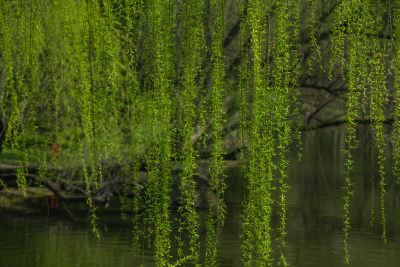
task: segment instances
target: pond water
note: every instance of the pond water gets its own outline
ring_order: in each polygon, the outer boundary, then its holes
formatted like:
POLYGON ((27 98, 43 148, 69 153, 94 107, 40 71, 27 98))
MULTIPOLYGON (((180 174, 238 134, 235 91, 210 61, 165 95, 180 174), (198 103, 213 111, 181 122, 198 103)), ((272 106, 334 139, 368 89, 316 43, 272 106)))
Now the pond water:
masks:
MULTIPOLYGON (((60 202, 60 207, 57 211, 48 209, 47 200, 40 209, 27 209, 19 211, 0 211, 0 266, 153 266, 152 251, 148 250, 140 251, 140 257, 134 257, 130 252, 130 245, 132 238, 132 228, 129 222, 120 220, 120 213, 105 210, 99 214, 99 227, 102 235, 99 241, 90 231, 86 211, 60 202)), ((343 198, 343 173, 344 159, 343 154, 344 138, 343 129, 337 128, 307 134, 304 143, 304 158, 302 162, 292 164, 290 171, 290 180, 291 188, 288 199, 288 232, 286 253, 290 266, 344 266, 342 223, 343 198)), ((400 189, 388 170, 386 206, 388 236, 386 246, 382 242, 379 203, 379 187, 375 189, 375 209, 374 226, 370 227, 371 217, 371 175, 375 177, 378 186, 376 167, 369 157, 368 133, 360 141, 360 148, 356 153, 355 171, 353 176, 355 194, 352 204, 352 226, 349 245, 351 256, 351 266, 400 266, 400 189)), ((240 257, 240 214, 244 182, 239 168, 230 170, 228 174, 226 199, 228 206, 227 219, 222 234, 219 247, 219 258, 220 266, 241 266, 240 257)), ((204 239, 205 231, 202 227, 200 237, 204 239)), ((200 215, 204 220, 206 212, 200 211, 200 215)))

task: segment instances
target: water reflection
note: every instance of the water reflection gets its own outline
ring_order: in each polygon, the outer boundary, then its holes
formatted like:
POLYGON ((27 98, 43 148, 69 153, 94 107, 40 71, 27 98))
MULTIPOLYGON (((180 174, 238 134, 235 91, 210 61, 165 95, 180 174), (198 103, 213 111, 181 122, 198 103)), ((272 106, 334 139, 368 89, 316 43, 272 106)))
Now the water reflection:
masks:
MULTIPOLYGON (((125 221, 121 222, 118 212, 108 212, 100 215, 99 226, 103 236, 99 241, 91 234, 86 213, 69 207, 69 211, 61 207, 60 211, 43 210, 31 212, 0 212, 0 266, 141 266, 153 266, 152 251, 144 249, 140 253, 140 257, 135 257, 129 252, 132 236, 130 223, 125 221)), ((343 168, 344 160, 342 151, 344 147, 344 136, 343 129, 335 128, 308 134, 304 140, 304 160, 300 163, 291 164, 290 179, 291 188, 288 200, 288 231, 286 252, 290 266, 343 266, 342 205, 343 168)), ((374 227, 370 227, 372 202, 371 187, 371 176, 374 176, 378 185, 376 167, 370 160, 368 136, 360 140, 360 148, 356 153, 355 171, 353 176, 355 195, 352 206, 352 226, 350 240, 351 266, 400 266, 400 218, 400 189, 388 170, 387 182, 388 186, 386 204, 388 239, 385 247, 380 237, 381 233, 378 187, 376 186, 374 227)), ((227 217, 219 245, 219 261, 222 266, 240 266, 240 215, 245 183, 239 168, 230 169, 228 174, 226 200, 229 203, 227 217)), ((204 240, 205 231, 203 222, 206 216, 206 211, 199 211, 202 219, 201 239, 204 240)), ((272 219, 277 222, 277 218, 272 219)))
MULTIPOLYGON (((343 262, 343 237, 342 232, 343 192, 340 188, 345 185, 343 180, 344 162, 344 157, 342 152, 344 148, 344 133, 343 129, 330 130, 326 129, 315 133, 309 133, 305 141, 304 162, 292 165, 290 178, 292 187, 289 199, 290 204, 288 226, 289 233, 287 250, 290 263, 294 266, 345 266, 343 262)), ((351 266, 400 266, 400 258, 397 253, 400 247, 399 200, 399 189, 390 173, 390 161, 387 167, 387 186, 386 206, 388 237, 387 243, 385 247, 381 238, 381 233, 379 197, 379 188, 375 187, 374 203, 371 193, 371 177, 375 178, 375 185, 379 185, 378 179, 377 168, 371 161, 369 152, 370 148, 368 132, 366 128, 360 127, 360 139, 359 148, 355 153, 355 169, 352 176, 354 183, 354 196, 351 209, 352 227, 350 234, 350 240, 351 266), (371 227, 371 206, 374 206, 374 226, 371 227)))
MULTIPOLYGON (((137 260, 130 253, 131 228, 129 229, 128 224, 121 224, 108 218, 102 220, 100 227, 102 232, 102 237, 99 241, 93 236, 88 228, 88 223, 84 214, 75 215, 83 222, 78 222, 62 214, 51 214, 47 217, 45 213, 30 214, 6 212, 2 214, 0 221, 1 228, 0 233, 0 266, 130 266, 137 260)), ((149 262, 153 256, 145 255, 145 261, 149 262)))

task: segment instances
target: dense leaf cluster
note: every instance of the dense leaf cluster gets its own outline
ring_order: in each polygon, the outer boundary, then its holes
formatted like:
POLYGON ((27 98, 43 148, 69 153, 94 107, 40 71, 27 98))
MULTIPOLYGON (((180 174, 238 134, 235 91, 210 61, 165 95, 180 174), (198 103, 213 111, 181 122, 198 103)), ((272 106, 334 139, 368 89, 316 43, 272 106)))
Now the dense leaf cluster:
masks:
POLYGON ((345 261, 349 262, 348 244, 351 225, 351 200, 354 194, 352 177, 353 153, 357 146, 357 127, 360 117, 368 116, 373 134, 374 151, 379 167, 379 178, 382 237, 386 242, 385 196, 386 192, 385 169, 387 143, 384 126, 388 115, 393 115, 393 143, 394 172, 398 177, 400 166, 400 31, 396 26, 400 23, 400 1, 348 0, 334 1, 300 0, 198 0, 186 1, 164 0, 87 0, 83 1, 69 0, 0 0, 0 116, 2 120, 0 132, 2 147, 10 147, 18 153, 17 185, 24 191, 27 186, 26 174, 29 163, 37 165, 41 183, 51 165, 70 168, 70 174, 84 182, 90 208, 91 226, 96 235, 96 203, 92 197, 103 182, 105 165, 112 162, 121 167, 124 179, 124 192, 121 196, 122 217, 133 210, 134 252, 148 244, 153 248, 156 265, 182 264, 214 266, 218 264, 218 240, 224 224, 225 214, 224 193, 225 189, 224 158, 227 151, 233 151, 242 159, 247 185, 242 221, 242 258, 244 266, 288 265, 285 257, 289 152, 294 143, 299 143, 301 118, 299 84, 302 76, 312 76, 316 66, 331 79, 339 75, 347 85, 345 122, 347 131, 345 156, 344 217, 343 221, 345 261), (197 185, 195 181, 197 161, 201 156, 209 159, 209 208, 206 226, 207 235, 202 256, 200 242, 197 185), (328 23, 331 48, 329 64, 324 64, 322 22, 329 12, 335 16, 328 23), (178 180, 179 194, 178 198, 177 233, 172 233, 171 204, 174 179, 178 180), (237 150, 229 148, 228 135, 237 135, 237 150), (145 169, 149 175, 147 181, 139 181, 139 168, 145 169), (176 241, 178 259, 172 259, 171 246, 176 241), (280 221, 276 229, 272 224, 272 214, 278 214, 280 221), (146 192, 140 193, 139 182, 145 183, 146 192), (389 100, 393 102, 393 110, 386 110, 389 100), (176 178, 173 173, 177 165, 180 171, 176 178), (54 152, 61 147, 61 155, 54 152), (127 198, 130 191, 135 197, 127 198))

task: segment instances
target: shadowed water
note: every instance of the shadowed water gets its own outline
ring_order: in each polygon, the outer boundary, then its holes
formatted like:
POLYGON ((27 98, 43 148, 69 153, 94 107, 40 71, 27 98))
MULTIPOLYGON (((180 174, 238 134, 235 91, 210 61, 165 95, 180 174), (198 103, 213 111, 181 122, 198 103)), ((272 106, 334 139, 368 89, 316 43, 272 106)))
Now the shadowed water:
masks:
MULTIPOLYGON (((118 212, 105 211, 99 214, 99 226, 101 233, 101 240, 96 239, 90 231, 86 211, 61 203, 58 211, 47 209, 47 201, 41 210, 31 209, 20 211, 0 211, 0 266, 141 266, 153 266, 151 250, 145 249, 139 251, 140 257, 135 257, 129 252, 133 233, 130 221, 121 221, 118 212)), ((344 157, 342 151, 344 147, 344 136, 343 129, 337 128, 307 134, 304 140, 304 160, 300 163, 294 162, 289 169, 291 187, 288 199, 288 232, 286 250, 287 260, 291 266, 343 266, 343 236, 342 232, 343 192, 341 188, 344 184, 343 179, 344 157)), ((371 212, 372 202, 371 177, 375 177, 375 185, 379 185, 376 165, 370 158, 369 135, 363 132, 360 139, 360 147, 355 156, 355 170, 353 174, 355 196, 351 207, 352 225, 349 244, 351 259, 351 266, 400 266, 400 198, 400 189, 388 168, 387 179, 386 213, 388 237, 386 246, 381 239, 381 224, 379 200, 379 187, 375 186, 374 224, 371 228, 371 212)), ((227 217, 219 245, 219 261, 221 266, 241 266, 240 257, 240 215, 245 183, 239 167, 228 171, 226 200, 228 204, 227 217)), ((200 211, 202 226, 200 232, 201 240, 205 238, 204 220, 206 216, 206 211, 200 211)), ((274 224, 280 223, 276 215, 272 220, 274 224)), ((367 129, 360 128, 361 133, 367 129)), ((390 160, 386 167, 390 168, 390 160)))

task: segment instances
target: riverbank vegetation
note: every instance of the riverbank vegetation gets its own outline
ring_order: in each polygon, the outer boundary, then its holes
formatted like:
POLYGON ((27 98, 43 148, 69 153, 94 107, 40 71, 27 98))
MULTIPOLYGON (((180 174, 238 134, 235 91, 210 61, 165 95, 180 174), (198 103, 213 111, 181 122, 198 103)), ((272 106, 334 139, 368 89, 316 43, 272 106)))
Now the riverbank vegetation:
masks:
POLYGON ((226 213, 224 159, 242 160, 247 187, 242 216, 242 261, 245 266, 288 265, 285 255, 286 223, 289 153, 296 150, 301 161, 301 132, 344 124, 347 128, 343 201, 344 260, 350 262, 348 241, 351 236, 351 201, 354 196, 352 175, 354 151, 358 145, 357 134, 358 124, 370 124, 375 160, 379 166, 379 180, 370 182, 378 184, 383 243, 387 238, 385 205, 386 177, 387 146, 392 147, 395 176, 399 176, 400 156, 400 41, 399 36, 400 2, 396 0, 384 1, 362 0, 206 0, 186 1, 164 0, 61 0, 57 1, 43 0, 0 0, 0 143, 3 155, 12 151, 14 167, 4 167, 1 185, 16 183, 23 193, 30 184, 46 186, 61 198, 85 200, 89 206, 92 231, 98 235, 96 210, 99 204, 106 203, 112 195, 120 195, 122 218, 133 212, 134 252, 146 245, 154 249, 154 260, 158 266, 187 264, 217 266, 218 238, 223 228, 226 213), (198 212, 200 197, 208 198, 207 236, 204 255, 200 255, 199 223, 198 212), (177 207, 179 228, 177 233, 171 231, 171 202, 177 207), (207 177, 198 171, 199 160, 208 160, 207 177), (178 258, 171 259, 171 241, 178 243, 178 258), (272 214, 278 214, 281 223, 274 228, 271 219, 272 214))

